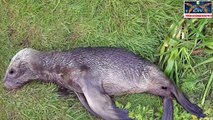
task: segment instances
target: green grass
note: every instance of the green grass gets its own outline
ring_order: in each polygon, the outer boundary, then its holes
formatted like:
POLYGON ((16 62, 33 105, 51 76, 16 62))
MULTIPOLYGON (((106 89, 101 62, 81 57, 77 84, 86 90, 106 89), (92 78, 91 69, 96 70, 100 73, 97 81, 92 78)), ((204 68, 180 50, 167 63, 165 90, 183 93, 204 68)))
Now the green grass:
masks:
MULTIPOLYGON (((9 59, 19 50, 26 47, 32 47, 36 49, 45 51, 50 50, 67 50, 75 47, 90 46, 105 46, 124 47, 158 64, 161 55, 170 56, 171 51, 179 50, 179 48, 186 47, 186 51, 192 59, 189 62, 195 70, 196 75, 189 69, 181 66, 173 70, 166 67, 168 59, 161 61, 161 67, 169 71, 169 73, 174 73, 170 77, 176 81, 178 77, 178 84, 183 91, 189 96, 192 101, 201 104, 201 98, 205 103, 203 106, 204 110, 207 115, 207 119, 212 119, 213 113, 213 100, 212 86, 210 82, 210 77, 212 70, 212 62, 201 63, 206 60, 211 59, 212 55, 212 44, 207 41, 212 41, 213 30, 212 27, 213 19, 195 22, 191 19, 184 23, 188 32, 186 39, 183 39, 184 43, 176 45, 169 51, 160 52, 160 49, 165 42, 166 38, 172 39, 177 41, 182 38, 173 38, 174 30, 180 30, 182 15, 182 1, 176 0, 131 0, 127 1, 123 0, 86 0, 74 0, 70 1, 66 0, 57 0, 53 1, 49 0, 44 1, 40 0, 24 0, 20 1, 14 0, 2 0, 0 3, 0 79, 2 80, 6 69, 9 63, 9 59), (200 55, 191 56, 190 51, 201 48, 208 48, 200 55), (202 40, 202 45, 195 42, 202 40), (171 29, 171 25, 177 26, 171 29), (197 64, 201 66, 194 68, 197 64), (206 27, 204 31, 202 27, 206 27), (205 99, 203 96, 205 92, 205 99)), ((11 119, 19 120, 38 119, 61 119, 65 120, 72 119, 78 120, 91 119, 97 119, 84 110, 74 94, 67 98, 62 98, 58 96, 56 86, 51 84, 34 83, 30 84, 15 92, 10 92, 3 90, 2 82, 0 82, 0 119, 4 120, 11 119)), ((162 112, 162 105, 161 101, 158 97, 142 94, 135 94, 115 98, 118 107, 125 108, 130 111, 130 116, 134 116, 139 119, 160 119, 162 112)), ((179 105, 175 104, 175 120, 189 119, 196 118, 185 112, 179 105)))

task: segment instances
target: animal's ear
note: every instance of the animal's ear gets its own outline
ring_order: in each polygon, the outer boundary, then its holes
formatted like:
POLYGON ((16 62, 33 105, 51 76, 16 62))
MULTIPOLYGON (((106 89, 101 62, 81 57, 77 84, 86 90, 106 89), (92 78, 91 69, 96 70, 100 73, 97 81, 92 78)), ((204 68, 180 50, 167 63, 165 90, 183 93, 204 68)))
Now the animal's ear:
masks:
POLYGON ((80 84, 80 85, 87 101, 89 106, 92 110, 93 111, 97 114, 103 118, 107 120, 117 119, 118 120, 124 119, 126 120, 130 120, 130 118, 128 116, 128 111, 122 110, 119 109, 115 107, 111 99, 104 91, 101 85, 99 84, 98 83, 95 77, 88 76, 78 81, 82 82, 80 84))
POLYGON ((167 90, 168 88, 169 87, 161 86, 161 89, 167 90))

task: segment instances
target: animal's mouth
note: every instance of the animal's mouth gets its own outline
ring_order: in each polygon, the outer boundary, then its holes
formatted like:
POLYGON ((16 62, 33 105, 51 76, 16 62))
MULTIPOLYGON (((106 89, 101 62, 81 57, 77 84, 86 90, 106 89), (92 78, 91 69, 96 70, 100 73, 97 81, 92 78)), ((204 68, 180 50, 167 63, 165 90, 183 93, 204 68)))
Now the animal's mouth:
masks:
POLYGON ((24 83, 11 81, 12 80, 5 80, 4 83, 4 89, 8 90, 12 90, 20 88, 22 86, 23 86, 24 83))

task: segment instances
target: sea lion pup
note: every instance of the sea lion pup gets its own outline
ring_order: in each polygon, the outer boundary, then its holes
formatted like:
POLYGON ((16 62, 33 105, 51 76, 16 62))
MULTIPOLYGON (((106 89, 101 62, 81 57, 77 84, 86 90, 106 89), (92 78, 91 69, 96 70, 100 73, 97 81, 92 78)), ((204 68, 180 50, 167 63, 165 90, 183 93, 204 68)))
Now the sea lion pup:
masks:
POLYGON ((153 94, 162 97, 164 106, 163 120, 169 120, 173 119, 173 106, 172 99, 175 98, 180 105, 187 111, 192 114, 197 116, 198 118, 205 117, 201 108, 195 104, 192 104, 177 88, 155 65, 144 59, 135 55, 131 52, 118 48, 104 48, 100 47, 98 48, 76 48, 71 51, 59 52, 42 52, 29 48, 24 49, 20 51, 13 57, 5 75, 4 82, 4 87, 9 90, 18 88, 25 84, 25 83, 36 79, 49 82, 53 82, 64 88, 74 91, 83 105, 89 112, 106 120, 120 119, 130 119, 127 111, 116 108, 110 97, 113 95, 120 95, 134 93, 142 93, 144 92, 153 94))

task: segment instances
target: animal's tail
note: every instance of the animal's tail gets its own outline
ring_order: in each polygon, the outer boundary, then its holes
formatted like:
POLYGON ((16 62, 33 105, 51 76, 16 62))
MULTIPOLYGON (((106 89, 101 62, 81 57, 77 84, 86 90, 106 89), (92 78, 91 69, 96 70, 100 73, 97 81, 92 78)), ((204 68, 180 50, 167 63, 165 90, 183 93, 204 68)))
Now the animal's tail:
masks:
POLYGON ((179 91, 178 91, 176 87, 174 86, 171 90, 171 91, 180 105, 187 111, 192 114, 197 116, 199 118, 204 118, 206 116, 203 112, 203 111, 198 105, 191 103, 185 95, 179 91))

